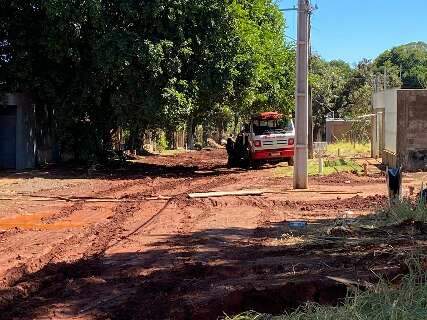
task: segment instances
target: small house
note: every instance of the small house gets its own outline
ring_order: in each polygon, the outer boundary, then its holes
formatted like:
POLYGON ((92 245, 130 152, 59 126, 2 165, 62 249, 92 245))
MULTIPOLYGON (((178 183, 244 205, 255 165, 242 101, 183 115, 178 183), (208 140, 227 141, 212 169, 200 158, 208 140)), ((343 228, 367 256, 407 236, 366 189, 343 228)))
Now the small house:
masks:
POLYGON ((423 89, 389 89, 384 91, 375 92, 373 97, 372 146, 372 153, 373 157, 382 157, 382 160, 385 165, 395 167, 401 166, 406 170, 410 171, 423 170, 427 170, 427 90, 423 89))

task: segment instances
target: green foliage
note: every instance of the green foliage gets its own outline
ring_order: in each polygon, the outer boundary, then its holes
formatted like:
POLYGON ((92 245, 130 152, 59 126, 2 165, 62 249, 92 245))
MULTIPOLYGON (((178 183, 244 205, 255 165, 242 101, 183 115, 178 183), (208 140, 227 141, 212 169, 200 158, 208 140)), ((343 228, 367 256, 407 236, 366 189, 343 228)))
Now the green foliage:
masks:
POLYGON ((199 124, 215 125, 231 118, 230 112, 243 115, 265 108, 289 110, 293 104, 293 50, 284 43, 284 20, 276 5, 270 0, 240 1, 224 0, 117 0, 112 1, 88 0, 5 0, 0 2, 0 91, 22 91, 30 93, 38 106, 46 106, 54 116, 57 139, 64 151, 74 151, 77 157, 87 158, 87 154, 101 153, 111 147, 111 133, 119 127, 129 132, 129 140, 136 142, 145 130, 161 128, 169 132, 193 118, 193 127, 199 124))
POLYGON ((234 112, 243 117, 247 117, 257 112, 262 111, 274 110, 286 113, 292 111, 294 107, 295 69, 295 49, 284 41, 285 22, 282 14, 275 3, 270 0, 232 0, 229 9, 234 18, 234 23, 238 38, 238 52, 234 59, 235 69, 234 68, 233 96, 230 104, 234 112))
POLYGON ((398 203, 384 210, 381 215, 381 218, 385 218, 386 224, 398 224, 409 220, 418 222, 427 223, 427 208, 424 197, 422 199, 421 193, 423 189, 421 189, 419 198, 417 203, 412 203, 407 198, 398 203))
POLYGON ((310 61, 310 79, 309 79, 312 90, 312 99, 313 103, 312 107, 313 111, 313 120, 315 128, 318 128, 324 124, 326 114, 337 111, 343 107, 343 92, 348 81, 349 81, 352 71, 349 65, 341 61, 326 62, 319 56, 313 55, 310 61))
POLYGON ((389 87, 400 87, 400 84, 405 89, 413 88, 418 89, 427 88, 427 44, 423 42, 415 42, 393 48, 383 53, 374 61, 376 72, 383 72, 386 67, 388 76, 387 80, 389 87))
POLYGON ((162 152, 168 149, 168 142, 164 133, 161 133, 158 140, 157 141, 156 151, 162 152))
MULTIPOLYGON (((372 96, 373 91, 372 84, 373 75, 372 64, 369 60, 362 60, 356 67, 352 68, 346 63, 342 61, 334 61, 328 62, 324 60, 319 56, 314 55, 311 59, 310 64, 310 84, 312 88, 314 135, 316 137, 318 129, 324 125, 328 114, 334 113, 335 117, 340 117, 356 119, 360 116, 366 115, 370 113, 372 96)), ((362 137, 361 141, 366 138, 367 132, 365 122, 355 124, 354 133, 358 136, 362 137)))

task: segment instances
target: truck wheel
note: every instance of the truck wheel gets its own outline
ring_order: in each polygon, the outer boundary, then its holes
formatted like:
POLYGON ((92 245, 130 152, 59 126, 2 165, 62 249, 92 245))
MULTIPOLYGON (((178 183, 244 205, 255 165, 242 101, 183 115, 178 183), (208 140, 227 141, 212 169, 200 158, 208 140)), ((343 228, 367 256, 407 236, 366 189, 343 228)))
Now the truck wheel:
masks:
POLYGON ((251 165, 251 160, 250 149, 248 145, 246 145, 246 146, 242 151, 242 156, 240 160, 240 167, 243 169, 249 169, 251 165))
POLYGON ((227 166, 229 169, 233 168, 234 167, 233 160, 229 157, 228 159, 227 166))
POLYGON ((262 167, 262 162, 259 160, 251 160, 251 167, 256 170, 259 169, 260 169, 261 165, 262 167))
POLYGON ((246 159, 241 159, 239 165, 240 168, 244 169, 248 169, 250 166, 250 160, 246 159))
POLYGON ((287 162, 288 162, 288 166, 294 166, 294 158, 292 157, 293 158, 289 158, 287 162))
POLYGON ((227 164, 228 168, 234 168, 239 166, 239 162, 234 155, 230 155, 228 156, 228 160, 227 164))

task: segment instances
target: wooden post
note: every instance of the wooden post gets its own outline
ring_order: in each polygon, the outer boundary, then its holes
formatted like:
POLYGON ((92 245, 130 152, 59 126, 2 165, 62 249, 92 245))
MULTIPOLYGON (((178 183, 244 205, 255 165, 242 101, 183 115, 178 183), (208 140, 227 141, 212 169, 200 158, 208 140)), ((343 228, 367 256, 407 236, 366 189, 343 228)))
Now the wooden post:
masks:
POLYGON ((324 160, 320 155, 319 160, 319 175, 323 175, 324 171, 324 160))

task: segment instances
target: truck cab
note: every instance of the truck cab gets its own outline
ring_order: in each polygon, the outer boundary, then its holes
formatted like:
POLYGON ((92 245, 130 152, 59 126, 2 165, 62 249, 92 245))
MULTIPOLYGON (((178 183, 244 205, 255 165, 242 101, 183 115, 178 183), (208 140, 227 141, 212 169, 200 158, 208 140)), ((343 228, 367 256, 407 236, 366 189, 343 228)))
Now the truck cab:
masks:
POLYGON ((293 165, 295 138, 295 130, 293 120, 289 118, 286 118, 281 114, 273 112, 266 112, 252 118, 250 122, 250 129, 249 140, 251 157, 252 161, 270 161, 274 160, 278 161, 286 161, 291 165, 293 165))
POLYGON ((285 117, 281 114, 276 112, 264 112, 252 117, 249 123, 245 125, 235 142, 229 140, 227 143, 227 150, 229 157, 229 166, 247 166, 251 165, 255 167, 266 162, 274 162, 287 161, 289 165, 293 165, 295 137, 295 130, 293 120, 285 117))

